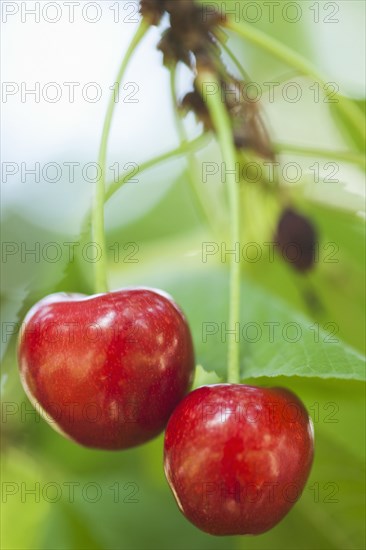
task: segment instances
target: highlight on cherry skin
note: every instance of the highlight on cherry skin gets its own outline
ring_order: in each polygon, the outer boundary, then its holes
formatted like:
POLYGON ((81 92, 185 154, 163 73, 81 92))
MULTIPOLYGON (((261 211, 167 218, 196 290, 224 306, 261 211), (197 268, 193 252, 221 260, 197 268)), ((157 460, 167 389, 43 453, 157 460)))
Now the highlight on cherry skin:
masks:
POLYGON ((52 427, 83 446, 103 449, 124 449, 143 443, 159 434, 165 427, 171 413, 190 388, 193 378, 195 362, 191 334, 184 315, 169 295, 155 289, 130 288, 89 297, 81 294, 57 293, 44 298, 33 307, 26 316, 18 343, 18 360, 22 384, 30 400, 52 427))
POLYGON ((237 384, 219 384, 198 388, 186 396, 172 414, 166 429, 164 449, 164 466, 166 476, 181 512, 198 528, 213 535, 231 535, 260 534, 274 527, 289 511, 301 495, 309 475, 313 459, 313 427, 312 422, 302 402, 291 392, 282 388, 263 388, 237 384))

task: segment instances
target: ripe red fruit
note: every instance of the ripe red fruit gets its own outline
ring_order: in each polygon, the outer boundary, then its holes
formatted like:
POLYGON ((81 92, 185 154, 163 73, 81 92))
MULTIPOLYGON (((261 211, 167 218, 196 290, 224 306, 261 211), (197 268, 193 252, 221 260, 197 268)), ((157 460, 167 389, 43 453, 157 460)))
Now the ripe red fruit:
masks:
POLYGON ((313 427, 307 412, 300 400, 292 392, 281 388, 260 388, 243 385, 221 384, 200 388, 188 394, 172 414, 166 430, 164 463, 166 476, 181 511, 197 527, 213 535, 261 534, 276 525, 287 513, 301 494, 309 474, 313 458, 313 427))
POLYGON ((78 294, 54 294, 38 302, 27 314, 19 340, 18 353, 19 365, 23 386, 33 404, 41 409, 52 426, 80 444, 90 447, 109 449, 122 449, 140 444, 154 437, 163 430, 171 413, 190 387, 194 370, 194 353, 189 328, 183 314, 168 295, 150 289, 127 289, 89 297, 78 294))

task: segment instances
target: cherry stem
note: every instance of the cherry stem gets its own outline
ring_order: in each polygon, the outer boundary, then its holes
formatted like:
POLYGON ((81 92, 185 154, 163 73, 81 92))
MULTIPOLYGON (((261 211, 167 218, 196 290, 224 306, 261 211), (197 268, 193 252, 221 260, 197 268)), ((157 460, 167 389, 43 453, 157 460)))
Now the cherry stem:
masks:
POLYGON ((237 58, 225 42, 221 41, 220 44, 221 47, 226 53, 233 63, 237 68, 241 76, 246 83, 252 82, 251 81, 251 79, 237 58))
POLYGON ((354 133, 357 137, 357 142, 360 147, 364 148, 365 136, 366 132, 361 111, 357 105, 351 100, 344 96, 334 93, 334 89, 328 86, 326 81, 321 76, 313 65, 300 55, 278 41, 244 22, 238 23, 228 17, 225 27, 269 53, 273 56, 295 69, 305 76, 312 78, 318 82, 323 86, 325 95, 332 97, 333 105, 341 117, 345 117, 353 128, 354 133))
MULTIPOLYGON (((220 41, 220 45, 222 49, 228 56, 236 67, 242 78, 244 82, 249 83, 253 82, 253 81, 231 49, 228 47, 226 41, 220 41)), ((293 70, 284 74, 277 80, 276 84, 284 83, 293 77, 297 77, 301 76, 298 70, 293 70)), ((270 92, 268 91, 263 91, 263 96, 270 92)))
POLYGON ((308 156, 319 157, 331 159, 359 165, 360 167, 365 169, 366 165, 366 161, 365 157, 357 152, 325 149, 314 147, 308 147, 300 145, 285 143, 275 143, 273 145, 274 149, 277 154, 281 154, 291 153, 308 156))
MULTIPOLYGON (((206 134, 202 134, 191 141, 184 142, 181 146, 141 163, 139 166, 138 175, 157 165, 166 161, 171 160, 176 157, 179 157, 185 155, 189 152, 197 151, 207 145, 210 137, 206 134)), ((128 173, 120 178, 116 181, 110 184, 106 192, 106 202, 125 184, 133 177, 136 176, 136 169, 134 166, 128 173)))
MULTIPOLYGON (((93 239, 98 247, 101 255, 99 260, 95 264, 95 289, 96 293, 103 293, 108 291, 107 278, 107 257, 104 218, 105 189, 106 185, 105 177, 106 171, 106 162, 108 141, 109 137, 116 104, 115 97, 115 92, 113 91, 110 97, 104 122, 98 158, 98 165, 101 171, 101 175, 96 185, 93 203, 92 216, 93 239)), ((119 87, 129 62, 137 46, 146 33, 149 27, 143 19, 137 29, 123 58, 117 75, 116 82, 119 87)))
MULTIPOLYGON (((231 244, 233 251, 240 241, 240 193, 239 184, 236 179, 235 171, 237 159, 236 151, 233 139, 233 131, 230 119, 221 97, 221 85, 216 76, 210 72, 201 72, 196 75, 202 97, 206 103, 214 126, 227 172, 233 171, 228 178, 228 189, 231 226, 231 244), (209 93, 204 92, 209 89, 209 93)), ((230 277, 229 322, 229 330, 235 330, 240 322, 240 263, 236 261, 235 254, 231 254, 230 277)), ((229 383, 240 383, 240 343, 232 338, 228 344, 228 359, 227 378, 229 383)))
MULTIPOLYGON (((359 165, 360 167, 365 169, 366 163, 365 156, 356 152, 346 151, 336 151, 313 147, 308 147, 294 144, 280 143, 273 143, 275 153, 279 154, 283 152, 296 153, 296 154, 333 159, 359 165)), ((241 76, 246 82, 251 82, 250 78, 235 55, 230 49, 225 42, 220 42, 221 47, 226 53, 238 70, 241 76)), ((290 76, 286 76, 282 80, 288 79, 290 76)), ((296 75, 299 74, 297 70, 296 75)))
MULTIPOLYGON (((188 171, 188 179, 191 191, 194 198, 197 210, 199 214, 205 221, 213 234, 217 233, 217 224, 213 222, 219 218, 217 211, 215 212, 210 198, 206 192, 203 197, 202 191, 199 185, 199 181, 197 165, 193 150, 188 150, 186 156, 188 171)), ((173 104, 173 109, 176 127, 180 142, 180 145, 184 147, 188 140, 186 130, 178 109, 178 104, 176 90, 176 82, 177 68, 176 65, 170 69, 170 84, 171 96, 173 104)))
MULTIPOLYGON (((169 151, 146 161, 139 166, 139 174, 150 169, 159 164, 180 156, 184 155, 189 151, 195 151, 207 145, 210 136, 206 134, 203 134, 193 140, 186 143, 180 147, 169 151)), ((136 170, 134 166, 127 174, 122 176, 116 181, 110 183, 107 187, 105 194, 105 203, 121 188, 136 175, 136 170)), ((90 211, 86 215, 82 224, 81 234, 85 235, 88 233, 90 225, 90 211)))

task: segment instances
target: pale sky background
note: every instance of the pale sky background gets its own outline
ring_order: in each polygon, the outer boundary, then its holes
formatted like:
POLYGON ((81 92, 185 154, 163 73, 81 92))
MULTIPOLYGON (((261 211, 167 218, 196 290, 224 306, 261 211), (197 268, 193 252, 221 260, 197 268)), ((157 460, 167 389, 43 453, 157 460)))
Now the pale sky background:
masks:
MULTIPOLYGON (((31 95, 22 103, 20 93, 2 99, 2 162, 26 163, 29 167, 35 163, 62 162, 96 162, 102 126, 109 94, 109 86, 113 84, 120 60, 136 27, 136 22, 121 22, 131 13, 131 20, 136 20, 134 2, 120 2, 120 23, 114 23, 114 13, 111 9, 117 2, 97 2, 101 10, 101 20, 93 24, 83 20, 81 9, 89 2, 81 1, 79 7, 75 6, 75 22, 69 24, 65 2, 51 2, 58 5, 61 20, 53 24, 41 19, 40 23, 34 23, 34 17, 23 12, 26 22, 21 22, 22 10, 32 8, 36 2, 8 2, 2 1, 2 77, 4 93, 4 83, 15 82, 17 86, 31 88, 39 81, 41 90, 49 82, 57 82, 63 92, 60 101, 49 103, 43 99, 37 104, 31 95), (82 97, 81 90, 88 82, 97 82, 102 92, 102 98, 96 103, 89 103, 82 97), (75 89, 75 103, 70 103, 68 99, 69 90, 63 82, 79 82, 80 86, 75 89), (19 12, 6 18, 6 13, 14 9, 19 12)), ((170 104, 168 71, 161 66, 161 54, 155 50, 160 32, 154 27, 139 48, 126 75, 125 82, 135 83, 137 104, 119 102, 109 144, 109 164, 143 161, 178 145, 170 104)), ((341 6, 338 25, 324 24, 308 25, 314 47, 319 54, 318 65, 351 96, 363 98, 366 72, 359 69, 365 66, 364 27, 365 2, 351 1, 336 3, 341 6)), ((92 184, 79 180, 74 183, 33 183, 30 179, 22 184, 17 177, 10 177, 8 183, 2 182, 2 206, 5 213, 11 208, 47 227, 50 223, 54 227, 72 233, 78 230, 82 214, 87 207, 92 184)), ((301 136, 303 143, 314 144, 314 136, 322 146, 342 147, 342 138, 336 134, 332 143, 328 144, 330 123, 324 111, 315 109, 313 123, 305 119, 302 128, 308 130, 300 132, 301 122, 289 114, 289 106, 279 98, 275 105, 268 105, 268 116, 277 136, 289 140, 301 136)), ((132 219, 155 202, 184 167, 181 162, 175 162, 161 170, 161 181, 152 188, 148 178, 142 178, 139 188, 126 187, 121 201, 111 207, 110 224, 114 224, 113 211, 117 220, 132 219)), ((352 190, 361 192, 363 179, 358 169, 351 167, 342 173, 352 190)), ((181 91, 189 87, 189 80, 183 76, 181 91)), ((192 118, 188 124, 191 135, 196 132, 192 118)), ((55 18, 57 11, 51 6, 48 17, 55 18)), ((96 13, 91 6, 89 14, 92 19, 96 13)))

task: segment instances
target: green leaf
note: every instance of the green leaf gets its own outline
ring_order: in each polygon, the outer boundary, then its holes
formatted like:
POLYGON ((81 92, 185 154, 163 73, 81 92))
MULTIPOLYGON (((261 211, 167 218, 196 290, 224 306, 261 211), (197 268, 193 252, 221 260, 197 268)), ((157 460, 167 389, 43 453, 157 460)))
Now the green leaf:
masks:
POLYGON ((193 388, 197 388, 206 385, 210 385, 222 383, 223 379, 219 378, 216 373, 212 371, 208 372, 200 365, 196 366, 195 376, 193 384, 193 388))
MULTIPOLYGON (((349 211, 342 209, 333 207, 330 205, 310 201, 303 205, 305 209, 315 222, 321 234, 330 241, 336 243, 342 255, 342 261, 352 261, 359 268, 364 268, 365 262, 365 250, 363 245, 365 236, 365 221, 361 216, 357 216, 355 211, 349 211)), ((361 198, 359 196, 359 211, 363 206, 361 198)), ((341 263, 339 257, 336 263, 341 263)))
MULTIPOLYGON (((323 325, 317 324, 282 301, 264 290, 249 280, 242 280, 242 291, 241 321, 234 334, 227 332, 235 328, 227 326, 228 314, 228 272, 222 268, 213 268, 207 264, 201 270, 183 272, 172 269, 158 275, 144 273, 144 283, 162 288, 171 293, 184 310, 188 318, 194 338, 198 362, 206 371, 215 371, 219 377, 225 377, 227 344, 229 338, 239 338, 241 343, 241 369, 243 377, 278 376, 292 376, 351 379, 361 380, 365 378, 364 357, 337 337, 338 327, 330 320, 324 321, 323 325)), ((139 284, 139 279, 135 279, 135 284, 139 284)))
MULTIPOLYGON (((352 212, 331 207, 305 199, 301 191, 295 194, 297 208, 311 219, 317 229, 319 237, 319 254, 313 270, 306 276, 299 274, 277 254, 271 259, 269 253, 264 253, 259 261, 245 264, 246 272, 250 278, 274 295, 283 299, 296 311, 304 313, 323 325, 330 321, 336 324, 339 328, 338 336, 361 353, 365 353, 365 295, 364 272, 365 258, 364 235, 365 221, 352 212)), ((273 241, 274 228, 272 232, 257 239, 258 244, 268 241, 273 241)))
MULTIPOLYGON (((344 135, 346 140, 350 145, 354 147, 363 154, 365 150, 365 140, 356 133, 355 133, 353 125, 350 123, 349 119, 342 114, 339 109, 335 107, 334 103, 329 103, 330 109, 333 115, 337 122, 339 127, 345 130, 344 135)), ((361 120, 365 118, 365 101, 354 101, 355 106, 359 107, 359 114, 361 120)), ((340 96, 340 100, 342 100, 342 96, 340 96)))

